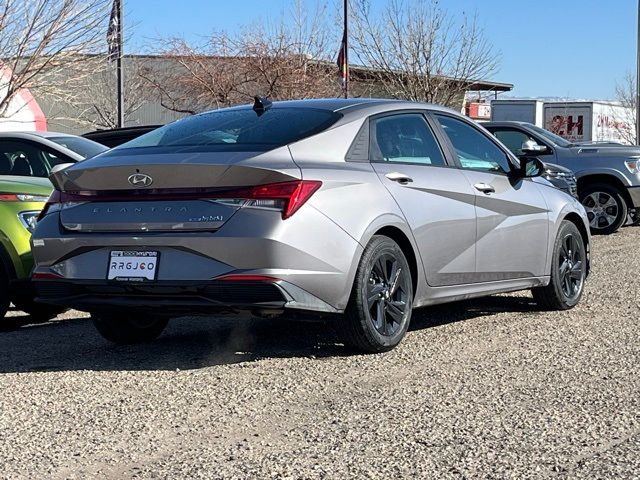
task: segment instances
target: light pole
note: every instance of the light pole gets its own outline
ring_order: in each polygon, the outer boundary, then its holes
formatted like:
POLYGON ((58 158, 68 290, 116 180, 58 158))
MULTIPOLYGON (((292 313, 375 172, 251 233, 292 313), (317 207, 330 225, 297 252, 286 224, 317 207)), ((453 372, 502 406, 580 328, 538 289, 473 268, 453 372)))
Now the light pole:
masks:
POLYGON ((640 144, 640 0, 638 2, 637 23, 638 21, 637 30, 637 57, 636 61, 637 65, 636 78, 636 99, 635 104, 636 126, 636 145, 640 144))
POLYGON ((118 26, 117 35, 118 46, 117 69, 117 128, 124 128, 124 84, 122 60, 123 54, 123 18, 122 13, 124 0, 118 0, 117 21, 118 26))

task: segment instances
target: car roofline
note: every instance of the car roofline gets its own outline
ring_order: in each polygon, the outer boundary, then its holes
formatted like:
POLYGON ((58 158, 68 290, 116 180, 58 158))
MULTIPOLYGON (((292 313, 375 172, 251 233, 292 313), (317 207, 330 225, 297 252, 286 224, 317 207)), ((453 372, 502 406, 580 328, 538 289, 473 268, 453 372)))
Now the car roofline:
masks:
POLYGON ((49 139, 59 136, 76 137, 76 135, 70 134, 57 134, 57 132, 0 132, 0 139, 9 139, 13 138, 21 140, 29 140, 38 142, 53 150, 56 150, 76 161, 84 160, 83 156, 49 139), (39 133, 45 133, 48 135, 37 134, 39 133))
MULTIPOLYGON (((460 112, 441 105, 403 100, 376 98, 353 98, 347 99, 323 98, 321 99, 287 100, 279 101, 274 101, 270 108, 276 109, 283 108, 304 108, 343 113, 368 109, 377 109, 381 107, 393 107, 398 110, 405 109, 427 109, 460 114, 460 112)), ((253 108, 253 104, 243 104, 222 109, 205 111, 196 115, 206 115, 221 110, 249 110, 253 108)))
POLYGON ((2 131, 0 134, 0 138, 8 137, 25 138, 32 138, 34 137, 41 138, 66 137, 72 136, 70 137, 78 136, 72 134, 59 132, 49 131, 2 131))

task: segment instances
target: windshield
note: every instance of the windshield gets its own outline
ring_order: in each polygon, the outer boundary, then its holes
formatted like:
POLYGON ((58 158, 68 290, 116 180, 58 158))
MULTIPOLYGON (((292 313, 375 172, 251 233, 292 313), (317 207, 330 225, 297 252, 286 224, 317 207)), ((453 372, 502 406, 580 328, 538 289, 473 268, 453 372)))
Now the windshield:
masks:
POLYGON ((561 137, 549 131, 531 124, 529 127, 544 138, 546 140, 550 142, 556 146, 563 147, 569 147, 573 145, 572 143, 561 137))
POLYGON ((86 159, 108 150, 108 148, 98 143, 81 137, 71 136, 62 136, 60 137, 47 137, 47 139, 56 143, 80 155, 86 159))
POLYGON ((276 147, 285 145, 315 134, 329 127, 342 116, 335 112, 305 108, 273 108, 260 114, 251 109, 239 109, 221 110, 192 116, 165 126, 123 144, 115 149, 126 149, 148 147, 177 147, 208 151, 250 150, 257 151, 265 151, 276 147))

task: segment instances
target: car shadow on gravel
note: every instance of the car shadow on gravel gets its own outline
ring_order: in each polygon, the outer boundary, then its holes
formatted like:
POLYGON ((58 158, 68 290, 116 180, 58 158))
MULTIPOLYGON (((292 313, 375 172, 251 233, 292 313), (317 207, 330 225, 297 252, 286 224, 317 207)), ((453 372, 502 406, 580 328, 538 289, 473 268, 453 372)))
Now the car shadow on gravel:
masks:
POLYGON ((28 325, 44 324, 48 322, 46 321, 34 320, 32 317, 19 311, 13 307, 9 308, 9 312, 13 312, 18 313, 11 316, 7 316, 0 321, 0 332, 6 332, 13 331, 28 325))
MULTIPOLYGON (((87 318, 69 318, 42 324, 29 324, 29 317, 11 317, 0 333, 0 373, 87 370, 105 371, 124 370, 182 370, 253 361, 265 358, 288 358, 295 357, 322 358, 354 355, 341 345, 329 323, 297 322, 279 319, 239 319, 231 317, 204 318, 200 317, 177 319, 171 322, 162 336, 152 343, 129 346, 115 346, 102 339, 87 318)), ((415 331, 502 312, 531 312, 537 309, 531 297, 509 296, 494 296, 415 310, 410 330, 415 331)))

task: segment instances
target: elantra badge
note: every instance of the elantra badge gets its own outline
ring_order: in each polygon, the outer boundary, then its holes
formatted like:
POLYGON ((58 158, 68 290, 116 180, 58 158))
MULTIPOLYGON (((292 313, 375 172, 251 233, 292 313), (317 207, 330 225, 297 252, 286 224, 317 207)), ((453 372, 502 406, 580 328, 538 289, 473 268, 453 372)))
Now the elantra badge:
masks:
POLYGON ((128 177, 128 180, 130 184, 136 187, 149 187, 153 182, 153 178, 148 175, 140 173, 136 173, 128 177))

